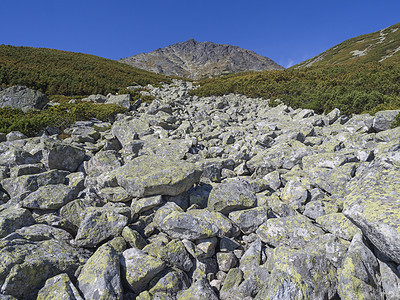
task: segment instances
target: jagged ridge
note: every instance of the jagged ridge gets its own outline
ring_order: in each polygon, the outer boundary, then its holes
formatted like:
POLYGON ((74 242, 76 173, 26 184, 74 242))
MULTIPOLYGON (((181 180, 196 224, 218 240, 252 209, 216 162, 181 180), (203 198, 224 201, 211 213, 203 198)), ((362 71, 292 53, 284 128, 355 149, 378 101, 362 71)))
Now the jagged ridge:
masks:
POLYGON ((196 79, 216 75, 246 71, 259 71, 277 69, 285 69, 270 59, 257 54, 255 52, 231 45, 217 44, 210 42, 198 42, 192 39, 185 42, 181 42, 147 53, 143 53, 139 54, 119 60, 121 62, 143 69, 166 75, 172 75, 196 79))

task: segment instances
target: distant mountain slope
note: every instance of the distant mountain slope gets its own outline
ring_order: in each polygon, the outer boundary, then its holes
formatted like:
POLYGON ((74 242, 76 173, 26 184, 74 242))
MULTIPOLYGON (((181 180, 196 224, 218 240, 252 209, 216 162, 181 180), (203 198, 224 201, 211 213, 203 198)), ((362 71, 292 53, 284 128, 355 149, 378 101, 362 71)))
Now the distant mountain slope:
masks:
POLYGON ((383 62, 391 64, 396 64, 400 63, 400 22, 394 25, 376 32, 363 35, 347 40, 310 59, 303 62, 293 67, 298 68, 313 66, 330 66, 349 63, 368 62, 383 62))
POLYGON ((142 85, 155 84, 161 81, 170 82, 170 79, 164 76, 136 68, 111 60, 91 55, 43 48, 20 47, 0 45, 0 86, 6 87, 13 85, 24 85, 34 89, 39 90, 48 95, 87 95, 99 93, 104 94, 111 92, 116 92, 120 89, 137 83, 142 85))
POLYGON ((174 44, 161 49, 158 49, 149 53, 143 53, 139 54, 119 60, 121 62, 143 69, 161 74, 169 75, 173 75, 195 79, 198 79, 210 76, 247 71, 258 71, 278 69, 284 69, 284 68, 268 58, 257 54, 252 51, 243 49, 236 46, 217 44, 210 42, 198 42, 193 39, 187 41, 174 44))

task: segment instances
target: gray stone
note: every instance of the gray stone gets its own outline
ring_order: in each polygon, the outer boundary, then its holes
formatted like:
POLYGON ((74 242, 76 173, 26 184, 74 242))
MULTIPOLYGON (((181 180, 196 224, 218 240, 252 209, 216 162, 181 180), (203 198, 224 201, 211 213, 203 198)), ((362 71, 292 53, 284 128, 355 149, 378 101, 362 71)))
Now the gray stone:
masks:
POLYGON ((21 208, 8 208, 0 212, 0 238, 4 237, 9 234, 20 228, 34 224, 35 222, 29 210, 21 208))
POLYGON ((379 273, 381 277, 382 287, 385 295, 385 299, 390 300, 395 300, 399 297, 400 293, 400 272, 399 272, 394 264, 390 262, 386 262, 379 260, 378 259, 379 267, 379 273))
POLYGON ((108 151, 101 151, 99 152, 89 160, 85 166, 86 166, 86 172, 89 176, 96 177, 103 173, 111 171, 121 166, 122 165, 121 161, 117 155, 116 151, 110 150, 106 150, 108 151))
POLYGON ((61 184, 55 185, 48 185, 39 187, 37 190, 30 194, 22 201, 21 206, 25 208, 33 209, 46 210, 55 210, 59 209, 66 204, 74 199, 77 195, 76 191, 72 188, 68 186, 61 184))
POLYGON ((257 198, 247 182, 239 180, 230 180, 217 185, 211 190, 208 201, 208 210, 220 212, 223 214, 228 214, 233 211, 243 209, 255 207, 257 202, 257 198))
POLYGON ((51 239, 39 241, 28 241, 16 236, 15 240, 12 239, 0 241, 0 261, 3 261, 0 265, 0 287, 2 293, 14 296, 18 299, 35 299, 38 292, 44 285, 47 279, 61 273, 66 273, 71 277, 79 265, 79 259, 77 250, 73 248, 63 241, 51 239))
POLYGON ((26 135, 18 131, 13 131, 9 133, 6 136, 7 141, 13 141, 25 139, 28 137, 26 135))
POLYGON ((322 228, 326 231, 331 233, 340 238, 350 241, 353 239, 354 235, 360 232, 359 228, 358 228, 348 219, 341 213, 332 213, 316 218, 316 223, 320 224, 322 228))
POLYGON ((240 229, 244 234, 249 234, 256 231, 260 225, 267 221, 268 218, 272 216, 271 211, 264 207, 257 207, 252 209, 230 212, 229 217, 240 229))
POLYGON ((196 240, 216 236, 219 232, 219 228, 212 223, 210 223, 206 220, 196 217, 188 213, 182 213, 175 211, 164 218, 160 224, 158 224, 158 228, 162 231, 169 235, 171 238, 180 239, 196 240))
POLYGON ((115 122, 112 127, 112 133, 119 141, 122 145, 124 147, 129 145, 129 143, 138 138, 152 133, 154 131, 150 127, 148 123, 142 120, 131 117, 126 118, 122 119, 115 122))
POLYGON ((383 111, 376 112, 373 122, 372 126, 375 131, 378 132, 387 130, 391 128, 391 124, 395 121, 395 117, 400 113, 400 110, 387 110, 383 111))
POLYGON ((216 254, 219 270, 226 272, 228 272, 230 269, 235 267, 238 261, 237 260, 236 256, 231 252, 220 252, 216 254))
POLYGON ((103 241, 109 238, 117 235, 121 233, 123 229, 127 224, 129 219, 125 216, 118 213, 111 208, 92 208, 87 210, 85 216, 81 223, 76 236, 75 241, 76 244, 81 247, 94 247, 103 241))
POLYGON ((160 158, 153 156, 145 156, 137 158, 125 165, 113 171, 120 186, 124 188, 134 197, 139 197, 157 195, 165 195, 176 196, 190 189, 193 185, 199 181, 201 173, 193 164, 183 161, 177 161, 169 159, 160 158))
POLYGON ((348 250, 348 252, 343 262, 342 267, 338 269, 338 294, 343 299, 382 299, 383 297, 379 282, 379 265, 376 258, 371 251, 365 244, 361 234, 356 234, 353 239, 348 250))
POLYGON ((397 168, 388 169, 384 169, 377 167, 368 170, 358 178, 353 187, 351 193, 346 195, 343 214, 348 218, 358 227, 362 230, 363 234, 383 253, 394 261, 400 264, 400 219, 398 209, 400 202, 400 172, 397 168))
POLYGON ((55 300, 59 299, 68 300, 83 300, 79 293, 77 289, 71 281, 67 273, 62 273, 47 280, 44 287, 39 291, 36 300, 55 300))
POLYGON ((130 94, 124 94, 120 95, 107 95, 107 99, 105 102, 105 104, 116 104, 123 107, 127 109, 130 109, 131 103, 132 98, 130 94))
POLYGON ((14 86, 0 91, 0 107, 8 107, 13 108, 20 109, 25 112, 32 109, 42 109, 49 101, 47 97, 43 93, 28 88, 24 86, 14 86))
POLYGON ((82 293, 85 299, 122 299, 123 290, 121 280, 119 256, 115 249, 107 243, 98 249, 90 258, 83 267, 77 279, 79 289, 82 293))
POLYGON ((267 222, 260 226, 257 232, 257 234, 263 242, 276 247, 280 245, 287 245, 296 248, 301 248, 308 242, 320 235, 324 234, 323 230, 313 224, 307 217, 300 215, 296 216, 293 216, 281 218, 268 219, 267 222))
POLYGON ((165 264, 159 259, 146 254, 140 250, 133 248, 131 248, 124 251, 120 261, 122 268, 124 277, 130 289, 131 289, 136 293, 138 293, 145 289, 148 283, 160 272, 165 268, 165 264))
POLYGON ((324 255, 318 251, 301 250, 295 250, 285 246, 274 248, 272 256, 267 263, 267 267, 270 273, 264 289, 257 295, 256 299, 316 299, 331 299, 335 296, 337 284, 336 275, 336 269, 324 255), (310 265, 312 265, 312 271, 310 271, 310 265))
POLYGON ((216 300, 220 299, 218 297, 208 282, 207 279, 202 279, 192 283, 192 285, 187 289, 183 291, 177 296, 177 300, 194 300, 203 299, 212 300, 216 300))

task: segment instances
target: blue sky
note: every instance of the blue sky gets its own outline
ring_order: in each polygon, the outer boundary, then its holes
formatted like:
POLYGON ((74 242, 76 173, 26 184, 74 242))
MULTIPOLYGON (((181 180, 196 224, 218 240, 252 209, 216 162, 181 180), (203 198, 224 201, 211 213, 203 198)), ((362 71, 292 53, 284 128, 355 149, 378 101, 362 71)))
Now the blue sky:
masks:
POLYGON ((230 44, 254 51, 273 60, 286 67, 310 58, 331 47, 349 38, 381 29, 400 22, 400 0, 371 1, 367 0, 304 1, 214 0, 185 1, 181 0, 143 0, 139 1, 113 0, 106 1, 100 0, 2 0, 0 7, 2 12, 0 18, 0 44, 52 48, 70 51, 87 53, 112 59, 117 59, 143 52, 147 52, 193 38, 199 41, 211 41, 217 43, 230 44))

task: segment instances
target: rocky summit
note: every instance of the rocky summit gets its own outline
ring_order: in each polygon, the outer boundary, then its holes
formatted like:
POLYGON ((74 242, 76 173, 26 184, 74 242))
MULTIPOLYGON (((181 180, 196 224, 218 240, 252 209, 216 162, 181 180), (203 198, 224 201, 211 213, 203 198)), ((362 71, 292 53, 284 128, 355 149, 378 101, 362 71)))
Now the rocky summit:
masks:
POLYGON ((161 299, 175 300, 194 299, 230 300, 247 299, 400 299, 400 127, 391 129, 390 125, 398 111, 382 111, 373 116, 367 114, 346 116, 337 109, 322 115, 306 109, 294 109, 282 104, 273 107, 265 100, 236 95, 202 98, 188 95, 193 83, 175 81, 160 87, 146 86, 155 99, 152 103, 137 103, 111 123, 94 120, 77 122, 64 132, 70 136, 62 140, 56 135, 46 135, 30 138, 16 132, 0 136, 0 299, 136 299, 140 300, 161 299))
POLYGON ((282 70, 284 68, 268 58, 257 54, 255 52, 234 46, 209 42, 198 42, 192 39, 185 42, 181 42, 147 53, 143 53, 118 60, 129 65, 139 68, 165 75, 172 75, 189 78, 196 79, 212 76, 247 71, 282 70))

